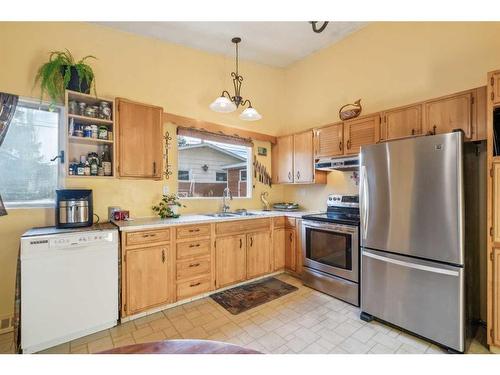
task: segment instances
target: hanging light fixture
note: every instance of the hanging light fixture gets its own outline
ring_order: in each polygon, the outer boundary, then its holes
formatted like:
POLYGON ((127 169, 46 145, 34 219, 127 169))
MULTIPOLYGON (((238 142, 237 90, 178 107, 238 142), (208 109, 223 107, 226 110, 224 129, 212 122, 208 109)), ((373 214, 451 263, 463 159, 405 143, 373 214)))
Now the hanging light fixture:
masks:
POLYGON ((312 25, 312 30, 316 33, 320 33, 325 30, 326 26, 328 25, 329 21, 323 21, 322 25, 318 27, 318 25, 316 25, 320 22, 316 21, 312 21, 308 22, 312 25))
POLYGON ((239 64, 238 45, 241 41, 240 37, 235 37, 231 39, 235 46, 236 53, 235 58, 235 63, 236 67, 235 72, 231 73, 234 89, 234 95, 231 95, 226 89, 222 92, 221 96, 217 98, 210 104, 209 108, 215 112, 226 113, 234 112, 241 104, 242 107, 248 105, 248 108, 244 109, 240 115, 240 119, 248 121, 253 121, 260 120, 262 117, 254 107, 253 109, 251 102, 247 99, 245 100, 241 95, 241 86, 244 78, 239 73, 239 64))

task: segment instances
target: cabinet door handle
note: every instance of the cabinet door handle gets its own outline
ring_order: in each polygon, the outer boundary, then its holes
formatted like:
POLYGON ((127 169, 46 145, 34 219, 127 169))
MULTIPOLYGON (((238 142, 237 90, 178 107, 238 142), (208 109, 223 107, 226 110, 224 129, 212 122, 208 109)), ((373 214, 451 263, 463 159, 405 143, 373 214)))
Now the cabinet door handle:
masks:
POLYGON ((412 133, 410 134, 415 135, 416 133, 415 129, 412 129, 412 133))
POLYGON ((190 284, 190 287, 195 287, 200 285, 202 283, 200 282, 196 282, 198 283, 194 283, 190 284))
POLYGON ((242 240, 240 237, 239 241, 240 243, 239 247, 241 250, 242 246, 242 240))
POLYGON ((190 244, 189 247, 191 248, 195 247, 199 247, 201 245, 198 243, 196 244, 190 244))
POLYGON ((340 141, 339 144, 339 151, 342 151, 342 141, 340 141))
POLYGON ((294 234, 290 233, 289 238, 290 242, 293 242, 293 235, 294 234))
POLYGON ((200 265, 200 263, 194 263, 189 265, 190 268, 195 267, 201 266, 200 265))
POLYGON ((253 237, 250 237, 250 245, 252 248, 253 244, 253 237))
POLYGON ((201 230, 199 229, 190 229, 189 232, 191 233, 195 232, 199 232, 201 230))
POLYGON ((351 147, 351 143, 350 138, 347 142, 347 149, 349 150, 351 147))
POLYGON ((297 180, 301 179, 300 178, 300 171, 297 171, 297 180))
POLYGON ((162 263, 165 263, 165 251, 166 250, 162 249, 162 263))
POLYGON ((156 162, 153 162, 153 175, 156 175, 156 162))
POLYGON ((288 174, 288 178, 290 182, 292 179, 292 175, 290 171, 288 174))

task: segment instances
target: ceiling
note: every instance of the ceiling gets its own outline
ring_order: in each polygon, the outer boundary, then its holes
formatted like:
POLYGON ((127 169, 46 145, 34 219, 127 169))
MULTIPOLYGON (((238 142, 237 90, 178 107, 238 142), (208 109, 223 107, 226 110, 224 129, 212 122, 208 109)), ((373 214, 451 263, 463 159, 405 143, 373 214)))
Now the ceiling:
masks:
POLYGON ((141 35, 155 38, 201 50, 230 56, 234 55, 234 47, 231 42, 231 38, 235 36, 241 37, 240 52, 240 58, 276 67, 285 67, 321 49, 346 37, 367 24, 362 22, 330 22, 324 31, 319 34, 313 32, 311 26, 308 22, 97 22, 98 24, 141 35))

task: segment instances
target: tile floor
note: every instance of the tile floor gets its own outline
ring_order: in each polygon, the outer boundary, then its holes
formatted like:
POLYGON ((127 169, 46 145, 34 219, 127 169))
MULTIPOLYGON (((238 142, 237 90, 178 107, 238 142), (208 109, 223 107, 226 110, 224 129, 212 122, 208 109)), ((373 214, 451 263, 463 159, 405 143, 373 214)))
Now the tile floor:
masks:
MULTIPOLYGON (((308 353, 312 354, 335 353, 374 353, 378 354, 395 353, 444 353, 439 347, 400 331, 377 322, 367 323, 359 319, 359 309, 302 285, 300 280, 286 274, 276 276, 284 281, 297 286, 300 290, 238 315, 232 315, 208 297, 125 323, 113 328, 71 341, 46 350, 41 353, 93 353, 116 347, 137 343, 179 338, 210 339, 228 342, 255 349, 264 353, 308 353)), ((0 335, 0 353, 13 353, 12 333, 0 335)), ((484 344, 484 332, 471 344, 470 353, 489 353, 484 344)))

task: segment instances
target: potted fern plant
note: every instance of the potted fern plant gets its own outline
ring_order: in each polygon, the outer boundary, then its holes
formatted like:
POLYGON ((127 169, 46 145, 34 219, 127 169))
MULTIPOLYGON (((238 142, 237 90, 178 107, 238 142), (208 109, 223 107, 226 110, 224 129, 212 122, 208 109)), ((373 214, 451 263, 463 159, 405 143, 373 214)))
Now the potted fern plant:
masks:
POLYGON ((88 94, 93 86, 94 93, 97 97, 95 86, 95 77, 92 68, 85 62, 89 59, 97 59, 93 56, 89 55, 84 57, 76 62, 68 49, 64 51, 54 51, 50 52, 49 61, 43 64, 38 70, 35 80, 35 85, 39 82, 41 89, 41 98, 46 94, 50 97, 52 104, 59 102, 64 100, 65 89, 76 91, 88 94))

